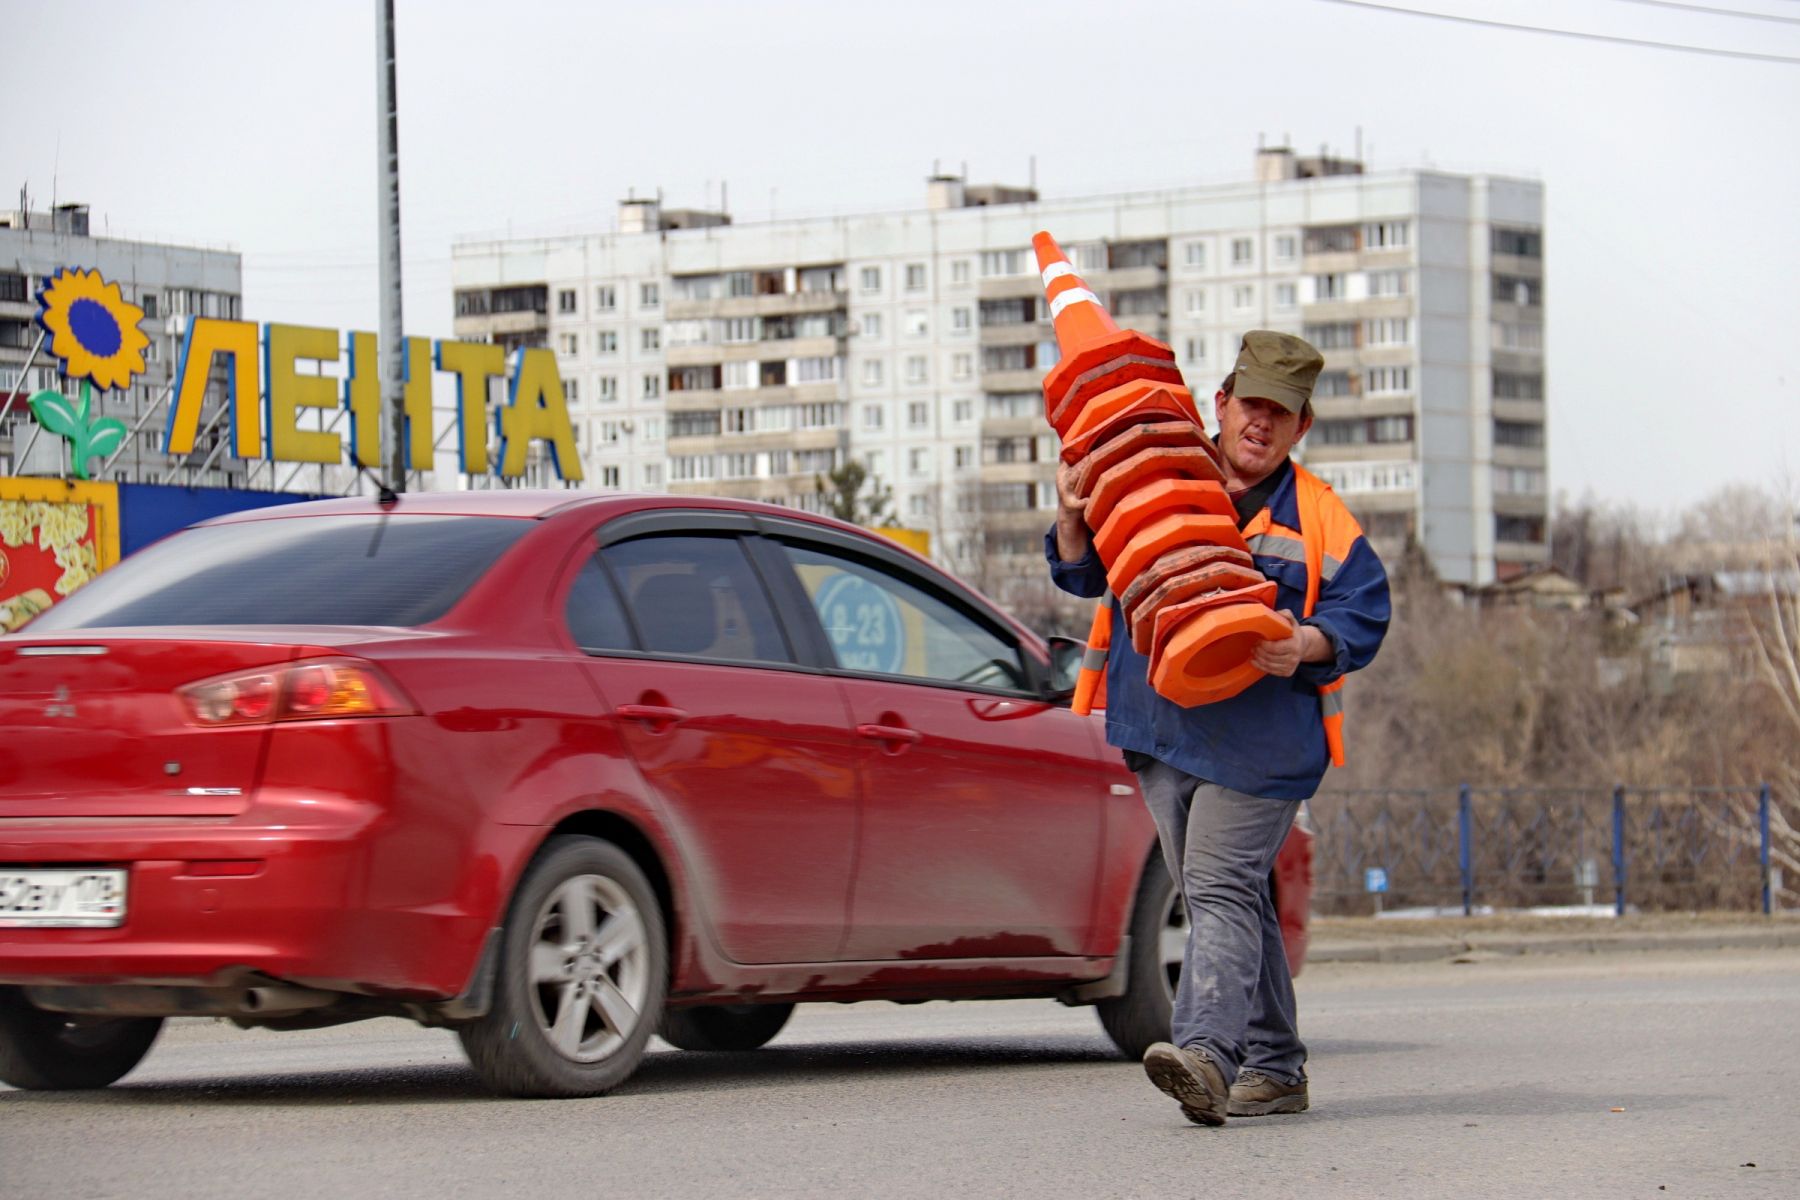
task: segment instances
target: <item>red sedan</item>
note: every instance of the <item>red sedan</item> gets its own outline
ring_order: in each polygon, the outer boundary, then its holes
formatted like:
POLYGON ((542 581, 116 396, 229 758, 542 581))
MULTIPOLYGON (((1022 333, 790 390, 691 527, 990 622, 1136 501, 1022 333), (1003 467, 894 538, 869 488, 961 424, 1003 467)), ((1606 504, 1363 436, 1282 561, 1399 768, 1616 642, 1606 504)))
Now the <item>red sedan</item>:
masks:
MULTIPOLYGON (((715 499, 505 491, 305 503, 222 517, 147 548, 0 643, 0 1080, 24 1088, 104 1087, 136 1066, 168 1015, 223 1015, 246 1027, 301 1029, 391 1014, 456 1029, 477 1071, 498 1091, 526 1095, 597 1095, 629 1076, 654 1032, 683 1049, 753 1049, 777 1034, 797 1001, 1044 997, 1090 1005, 1126 1055, 1166 1036, 1182 920, 1134 781, 1093 721, 1066 709, 1078 645, 1043 641, 920 557, 852 526, 769 506, 715 499)), ((1275 884, 1291 959, 1302 957, 1311 835, 1290 837, 1275 884)))

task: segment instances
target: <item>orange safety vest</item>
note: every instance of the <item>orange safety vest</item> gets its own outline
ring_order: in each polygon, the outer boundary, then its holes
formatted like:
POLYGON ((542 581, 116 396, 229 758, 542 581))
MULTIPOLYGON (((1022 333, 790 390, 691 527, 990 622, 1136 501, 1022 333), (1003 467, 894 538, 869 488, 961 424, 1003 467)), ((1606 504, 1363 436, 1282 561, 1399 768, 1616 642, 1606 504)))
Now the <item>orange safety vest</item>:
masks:
MULTIPOLYGON (((1363 532, 1351 513, 1332 495, 1331 487, 1298 463, 1293 464, 1300 529, 1294 532, 1273 524, 1269 507, 1262 509, 1242 531, 1253 552, 1303 562, 1308 575, 1302 617, 1313 615, 1323 583, 1334 576, 1363 532)), ((1102 598, 1094 617, 1072 707, 1080 715, 1104 707, 1104 667, 1111 640, 1113 598, 1110 593, 1102 598)), ((1331 764, 1341 768, 1345 763, 1343 735, 1344 704, 1342 696, 1343 676, 1319 688, 1322 720, 1331 764)))

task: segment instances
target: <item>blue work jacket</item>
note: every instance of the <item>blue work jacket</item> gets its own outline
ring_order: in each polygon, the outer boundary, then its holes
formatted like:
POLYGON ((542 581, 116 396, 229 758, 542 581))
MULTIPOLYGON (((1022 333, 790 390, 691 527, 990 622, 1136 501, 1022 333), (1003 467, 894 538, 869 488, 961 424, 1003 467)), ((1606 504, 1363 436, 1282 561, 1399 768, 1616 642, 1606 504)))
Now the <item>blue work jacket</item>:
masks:
MULTIPOLYGON (((1391 620, 1388 582, 1382 563, 1358 528, 1348 551, 1328 565, 1313 615, 1302 622, 1319 628, 1334 649, 1332 661, 1301 664, 1291 678, 1264 677, 1232 699, 1185 708, 1157 694, 1148 683, 1148 659, 1135 650, 1115 597, 1106 679, 1106 738, 1112 746, 1149 755, 1190 775, 1260 798, 1306 800, 1316 792, 1329 760, 1317 688, 1366 665, 1374 658, 1391 620)), ((1269 539, 1275 554, 1252 547, 1256 567, 1278 585, 1277 607, 1301 616, 1306 596, 1306 564, 1286 539, 1269 539)), ((1062 591, 1095 598, 1107 593, 1106 570, 1091 542, 1082 560, 1061 562, 1053 526, 1044 543, 1053 581, 1062 591)), ((1289 471, 1266 503, 1270 524, 1292 531, 1300 530, 1294 471, 1289 471)), ((1326 502, 1342 504, 1333 493, 1326 502)))

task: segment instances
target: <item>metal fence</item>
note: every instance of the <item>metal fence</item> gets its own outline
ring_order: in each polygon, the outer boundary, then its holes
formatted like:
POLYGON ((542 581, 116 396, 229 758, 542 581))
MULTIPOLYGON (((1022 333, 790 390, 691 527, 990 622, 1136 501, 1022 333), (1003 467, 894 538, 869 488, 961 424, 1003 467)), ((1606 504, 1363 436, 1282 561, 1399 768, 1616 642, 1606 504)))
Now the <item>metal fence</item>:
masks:
POLYGON ((1308 803, 1315 839, 1315 907, 1322 913, 1353 914, 1422 907, 1473 914, 1477 909, 1552 906, 1609 906, 1621 916, 1627 909, 1772 911, 1783 902, 1781 874, 1772 864, 1771 825, 1791 829, 1794 807, 1774 796, 1768 785, 1746 788, 1485 788, 1466 785, 1454 790, 1362 790, 1321 793, 1308 803))

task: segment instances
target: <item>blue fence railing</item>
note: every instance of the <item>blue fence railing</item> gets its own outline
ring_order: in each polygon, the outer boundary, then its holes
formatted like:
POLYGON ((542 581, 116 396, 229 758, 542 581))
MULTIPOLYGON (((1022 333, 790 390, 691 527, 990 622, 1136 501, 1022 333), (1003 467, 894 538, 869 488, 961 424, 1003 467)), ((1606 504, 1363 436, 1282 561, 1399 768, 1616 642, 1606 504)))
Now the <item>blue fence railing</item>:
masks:
POLYGON ((1333 791, 1316 796, 1308 805, 1315 833, 1315 906, 1323 913, 1355 913, 1407 907, 1427 907, 1472 913, 1479 907, 1608 906, 1622 916, 1629 908, 1755 910, 1770 914, 1781 902, 1771 828, 1793 829, 1789 814, 1767 784, 1748 788, 1490 788, 1465 785, 1457 789, 1333 791))

